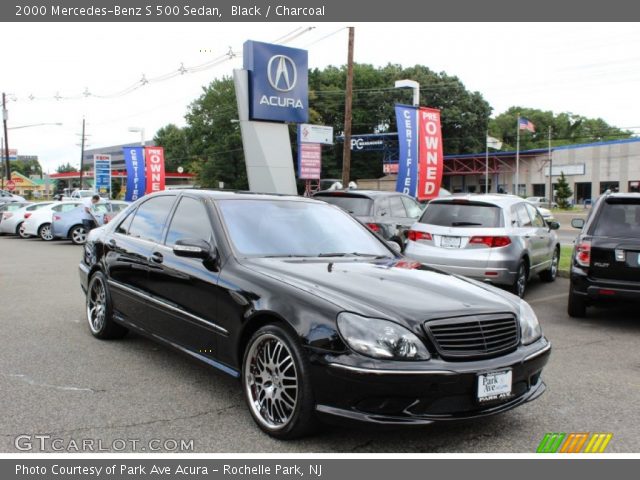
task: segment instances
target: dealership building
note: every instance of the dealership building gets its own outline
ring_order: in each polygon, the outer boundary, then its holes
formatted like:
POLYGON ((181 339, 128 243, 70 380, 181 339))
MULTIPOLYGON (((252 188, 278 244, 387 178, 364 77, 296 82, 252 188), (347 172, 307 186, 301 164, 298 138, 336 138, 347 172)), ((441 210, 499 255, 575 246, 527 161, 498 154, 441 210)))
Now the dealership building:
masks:
MULTIPOLYGON (((549 191, 549 158, 551 158, 553 180, 555 184, 562 171, 574 194, 573 201, 577 203, 596 198, 606 190, 625 192, 640 192, 640 138, 628 139, 585 144, 579 144, 540 149, 521 151, 518 156, 515 151, 489 152, 489 191, 493 193, 510 193, 514 191, 516 176, 516 157, 519 156, 518 193, 525 196, 539 196, 546 197, 549 191)), ((442 186, 455 193, 484 193, 486 174, 486 152, 445 156, 442 186)), ((362 180, 358 182, 360 188, 373 188, 385 190, 395 190, 396 176, 392 174, 377 180, 362 180)), ((387 164, 384 172, 392 172, 395 165, 387 164)))

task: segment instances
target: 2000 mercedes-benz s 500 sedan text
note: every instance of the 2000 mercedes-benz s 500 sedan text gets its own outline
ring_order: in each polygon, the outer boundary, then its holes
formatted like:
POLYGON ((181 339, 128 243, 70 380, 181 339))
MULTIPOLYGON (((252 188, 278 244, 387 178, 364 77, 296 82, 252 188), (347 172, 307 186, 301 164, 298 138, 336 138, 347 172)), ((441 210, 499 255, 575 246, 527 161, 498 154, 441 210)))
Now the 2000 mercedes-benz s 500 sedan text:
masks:
POLYGON ((319 201, 298 197, 192 190, 156 193, 138 200, 107 225, 90 232, 79 269, 82 287, 86 294, 86 314, 92 335, 102 339, 122 337, 129 330, 145 334, 240 379, 249 410, 260 428, 278 438, 291 438, 310 432, 322 416, 384 424, 425 424, 435 421, 477 417, 506 411, 540 396, 545 388, 540 374, 549 357, 551 345, 543 336, 535 314, 528 304, 510 293, 403 258, 383 240, 339 208, 319 201))

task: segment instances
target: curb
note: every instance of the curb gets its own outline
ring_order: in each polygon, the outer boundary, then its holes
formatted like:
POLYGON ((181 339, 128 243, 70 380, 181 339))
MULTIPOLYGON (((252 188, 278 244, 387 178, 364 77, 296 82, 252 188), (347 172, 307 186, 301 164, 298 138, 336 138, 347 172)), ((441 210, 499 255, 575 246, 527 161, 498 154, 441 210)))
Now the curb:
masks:
POLYGON ((570 272, 565 270, 558 270, 557 275, 557 277, 566 278, 570 278, 570 272))

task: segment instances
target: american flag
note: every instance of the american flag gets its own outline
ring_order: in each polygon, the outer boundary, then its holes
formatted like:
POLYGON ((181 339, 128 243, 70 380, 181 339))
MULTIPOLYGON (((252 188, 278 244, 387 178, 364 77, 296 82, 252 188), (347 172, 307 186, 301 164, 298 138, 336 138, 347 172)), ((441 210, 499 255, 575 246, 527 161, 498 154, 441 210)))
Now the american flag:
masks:
POLYGON ((520 130, 526 130, 530 132, 535 133, 535 125, 529 120, 521 116, 518 120, 519 124, 518 125, 520 130))

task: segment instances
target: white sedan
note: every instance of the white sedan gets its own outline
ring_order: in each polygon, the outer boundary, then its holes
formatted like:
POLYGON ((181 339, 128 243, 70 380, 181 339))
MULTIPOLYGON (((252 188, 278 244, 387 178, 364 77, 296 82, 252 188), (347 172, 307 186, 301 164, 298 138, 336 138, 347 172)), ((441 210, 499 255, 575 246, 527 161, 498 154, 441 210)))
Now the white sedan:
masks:
POLYGON ((73 202, 69 201, 61 202, 60 201, 51 203, 46 206, 35 211, 27 218, 25 219, 23 228, 25 236, 38 236, 46 241, 52 241, 54 238, 51 228, 52 217, 54 213, 66 212, 75 208, 81 204, 81 202, 73 202))

